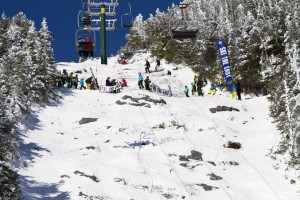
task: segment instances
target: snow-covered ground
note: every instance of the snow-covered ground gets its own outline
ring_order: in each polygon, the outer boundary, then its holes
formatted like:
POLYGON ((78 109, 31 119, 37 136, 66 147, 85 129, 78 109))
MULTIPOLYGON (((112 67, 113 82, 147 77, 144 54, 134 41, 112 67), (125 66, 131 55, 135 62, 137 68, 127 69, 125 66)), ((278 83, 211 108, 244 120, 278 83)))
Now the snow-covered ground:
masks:
MULTIPOLYGON (((211 96, 206 93, 204 97, 194 97, 186 98, 183 92, 185 84, 190 86, 194 75, 190 69, 183 66, 170 65, 162 61, 163 72, 148 73, 150 80, 166 90, 169 84, 173 93, 172 97, 162 96, 143 90, 139 90, 137 84, 138 72, 144 72, 145 58, 150 57, 145 53, 136 53, 127 65, 119 65, 115 57, 109 58, 108 65, 101 65, 99 60, 89 61, 81 63, 58 63, 58 70, 65 69, 69 72, 82 71, 78 78, 89 78, 91 66, 100 83, 104 84, 107 76, 118 79, 125 77, 130 85, 117 94, 104 93, 94 90, 62 90, 60 100, 41 108, 33 108, 37 113, 29 118, 25 128, 27 132, 21 136, 22 143, 20 150, 23 160, 19 171, 24 200, 47 199, 66 200, 64 199, 143 200, 176 199, 215 200, 300 200, 297 185, 292 185, 284 177, 283 172, 274 170, 274 161, 267 155, 270 149, 279 142, 279 134, 268 115, 268 102, 266 97, 257 97, 249 99, 242 95, 242 101, 232 99, 228 93, 219 91, 211 96), (209 109, 219 106, 233 107, 239 110, 212 113, 209 109), (82 118, 98 118, 93 122, 80 125, 82 118), (229 142, 242 144, 240 149, 228 148, 229 142), (171 76, 166 75, 167 68, 173 72, 171 76)), ((154 70, 155 61, 150 58, 151 66, 154 70)))

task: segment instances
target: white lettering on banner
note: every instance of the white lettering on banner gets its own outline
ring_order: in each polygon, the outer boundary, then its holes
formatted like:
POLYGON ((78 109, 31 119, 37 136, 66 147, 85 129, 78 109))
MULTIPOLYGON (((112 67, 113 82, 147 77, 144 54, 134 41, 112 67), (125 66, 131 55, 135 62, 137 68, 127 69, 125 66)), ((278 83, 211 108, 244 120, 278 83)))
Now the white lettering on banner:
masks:
POLYGON ((121 86, 122 85, 118 84, 114 86, 107 86, 101 85, 99 89, 100 92, 111 92, 121 88, 121 86))
POLYGON ((227 53, 226 47, 223 47, 219 49, 220 53, 220 55, 226 55, 227 53))
MULTIPOLYGON (((161 89, 158 85, 154 84, 152 84, 152 91, 156 93, 168 96, 172 96, 171 90, 169 90, 161 89)), ((169 85, 168 87, 170 88, 169 85)))
POLYGON ((222 58, 222 65, 225 66, 223 65, 228 65, 229 63, 228 56, 226 56, 222 58))
POLYGON ((231 76, 230 72, 230 68, 231 67, 228 66, 224 67, 224 74, 226 78, 231 76))

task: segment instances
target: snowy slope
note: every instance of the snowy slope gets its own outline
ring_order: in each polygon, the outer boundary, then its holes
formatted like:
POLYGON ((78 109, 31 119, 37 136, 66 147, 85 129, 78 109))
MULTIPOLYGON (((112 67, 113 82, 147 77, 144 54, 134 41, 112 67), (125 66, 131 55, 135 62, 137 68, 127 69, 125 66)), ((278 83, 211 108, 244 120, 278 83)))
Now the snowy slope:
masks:
MULTIPOLYGON (((153 82, 166 89, 171 85, 173 97, 166 97, 138 89, 137 80, 138 72, 144 72, 144 59, 150 57, 145 53, 139 53, 129 60, 129 65, 119 65, 115 57, 109 58, 108 65, 101 65, 99 60, 89 61, 82 63, 58 63, 58 70, 66 69, 70 72, 82 71, 78 78, 86 78, 90 76, 89 68, 91 67, 100 83, 104 84, 107 76, 118 79, 125 77, 130 85, 118 94, 102 93, 92 90, 63 90, 60 102, 48 105, 43 108, 33 108, 37 114, 30 117, 23 136, 20 151, 23 157, 23 165, 20 169, 22 190, 26 200, 43 199, 79 199, 153 200, 164 199, 239 200, 300 200, 297 185, 292 185, 283 177, 283 173, 274 169, 274 163, 267 155, 272 147, 277 144, 279 137, 274 125, 268 115, 268 103, 265 97, 256 98, 239 101, 230 98, 228 94, 220 92, 214 96, 194 97, 186 98, 183 93, 184 85, 190 85, 193 79, 193 71, 183 66, 177 66, 180 70, 172 70, 177 67, 161 62, 165 71, 152 73, 148 76, 153 82), (208 110, 219 106, 235 107, 238 111, 225 111, 212 113, 208 110), (226 148, 229 141, 241 143, 241 149, 226 148), (97 121, 85 124, 78 124, 82 118, 97 118, 97 121), (172 71, 172 76, 165 75, 167 68, 172 71)), ((150 59, 152 69, 156 63, 150 59)))

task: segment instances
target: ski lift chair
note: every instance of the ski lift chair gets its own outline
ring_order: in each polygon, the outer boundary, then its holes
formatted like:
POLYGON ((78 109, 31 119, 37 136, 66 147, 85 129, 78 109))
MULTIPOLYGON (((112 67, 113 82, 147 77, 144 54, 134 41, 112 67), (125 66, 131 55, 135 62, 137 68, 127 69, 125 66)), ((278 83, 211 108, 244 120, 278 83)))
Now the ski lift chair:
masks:
POLYGON ((121 24, 123 28, 131 28, 133 25, 133 17, 130 13, 126 13, 122 15, 121 18, 121 24))
POLYGON ((173 39, 180 39, 178 40, 185 39, 191 39, 196 38, 198 31, 198 17, 197 20, 196 25, 195 23, 191 29, 186 28, 189 25, 186 23, 184 11, 189 8, 192 8, 194 17, 196 12, 194 7, 192 7, 192 4, 188 4, 184 3, 185 4, 181 4, 178 6, 174 6, 174 7, 170 9, 169 16, 169 30, 170 34, 173 39), (176 26, 173 26, 172 28, 171 19, 171 15, 174 8, 178 9, 178 7, 181 11, 182 15, 182 23, 177 25, 176 27, 182 27, 179 29, 174 27, 176 26), (182 28, 183 26, 184 28, 182 28))
POLYGON ((196 38, 198 32, 198 28, 197 30, 186 30, 182 31, 172 30, 172 38, 175 39, 181 39, 196 38))
POLYGON ((95 32, 94 30, 86 31, 82 29, 78 29, 75 34, 75 42, 78 54, 79 53, 90 53, 95 51, 95 45, 96 39, 95 32), (89 37, 93 40, 92 41, 91 43, 87 43, 85 42, 85 38, 86 38, 89 37), (77 39, 81 38, 84 40, 79 40, 77 39))
POLYGON ((129 8, 129 12, 128 13, 124 13, 121 17, 121 26, 124 28, 131 28, 133 25, 133 17, 131 13, 131 6, 129 2, 128 4, 129 8))

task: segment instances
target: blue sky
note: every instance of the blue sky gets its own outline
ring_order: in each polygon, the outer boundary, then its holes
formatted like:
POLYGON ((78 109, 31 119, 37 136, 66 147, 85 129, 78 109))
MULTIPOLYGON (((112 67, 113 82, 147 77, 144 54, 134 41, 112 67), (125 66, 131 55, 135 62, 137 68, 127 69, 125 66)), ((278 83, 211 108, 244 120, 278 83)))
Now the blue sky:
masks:
MULTIPOLYGON (((0 0, 0 12, 5 14, 10 18, 19 12, 24 12, 30 20, 36 21, 35 22, 36 27, 39 31, 41 22, 44 16, 47 19, 48 25, 54 39, 53 45, 56 61, 73 61, 77 62, 78 60, 75 43, 75 33, 77 29, 77 18, 78 10, 82 10, 81 0, 50 0, 46 1, 42 0, 0 0)), ((126 0, 119 0, 120 5, 117 8, 117 26, 118 28, 116 32, 108 31, 107 34, 107 55, 116 54, 120 47, 125 45, 125 34, 129 32, 129 29, 123 29, 121 26, 121 15, 129 11, 128 2, 131 4, 133 17, 137 16, 140 12, 146 20, 148 18, 150 13, 154 15, 157 8, 164 12, 167 8, 167 7, 172 5, 172 3, 178 4, 180 0, 126 0)), ((94 56, 100 57, 100 53, 99 49, 100 33, 96 31, 97 49, 94 56)))

